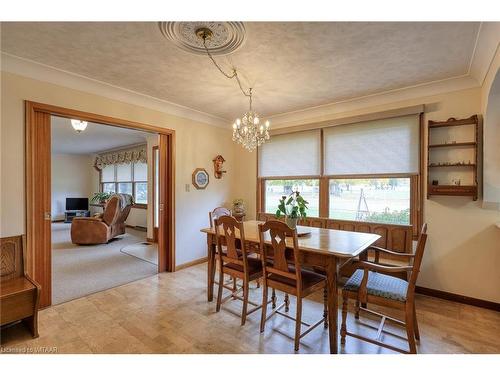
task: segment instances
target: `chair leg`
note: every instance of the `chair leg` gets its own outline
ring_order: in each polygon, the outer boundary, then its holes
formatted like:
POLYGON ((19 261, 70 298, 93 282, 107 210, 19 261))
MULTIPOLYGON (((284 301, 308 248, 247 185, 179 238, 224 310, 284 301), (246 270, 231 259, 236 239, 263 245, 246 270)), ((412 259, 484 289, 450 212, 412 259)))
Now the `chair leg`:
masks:
POLYGON ((289 310, 289 303, 290 305, 289 297, 288 293, 285 293, 285 300, 284 298, 285 306, 285 312, 288 312, 289 310))
POLYGON ((326 286, 325 285, 323 298, 324 306, 324 310, 323 314, 324 322, 324 327, 325 329, 328 328, 328 291, 326 286))
POLYGON ((415 338, 416 340, 420 340, 419 330, 418 326, 416 310, 415 305, 415 303, 413 303, 413 310, 414 322, 415 338))
POLYGON ((360 306, 360 302, 359 299, 356 299, 355 308, 355 319, 359 319, 360 306))
POLYGON ((341 334, 341 343, 343 346, 346 342, 346 335, 347 331, 346 324, 347 314, 348 300, 348 296, 346 293, 342 293, 343 298, 342 309, 342 313, 341 334))
POLYGON ((302 305, 302 298, 299 296, 297 296, 296 301, 296 324, 295 335, 294 346, 294 350, 297 351, 299 350, 300 341, 301 329, 301 325, 302 305))
POLYGON ((224 275, 222 271, 222 269, 220 269, 219 272, 219 280, 218 291, 216 308, 216 312, 218 312, 220 311, 222 296, 223 287, 224 283, 224 275))
MULTIPOLYGON (((237 279, 234 277, 232 277, 233 281, 233 293, 236 293, 237 289, 237 279)), ((233 296, 233 299, 235 299, 237 298, 233 296)))
POLYGON ((243 285, 243 306, 242 311, 241 324, 242 326, 245 325, 247 314, 248 301, 249 293, 249 284, 248 280, 244 280, 243 285))
POLYGON ((413 311, 413 306, 407 304, 406 306, 405 313, 405 324, 409 346, 409 350, 411 354, 416 354, 415 334, 414 325, 415 319, 413 311))
POLYGON ((272 307, 273 309, 276 308, 276 295, 274 287, 272 290, 272 295, 271 299, 272 303, 272 307))
POLYGON ((261 334, 263 331, 264 333, 266 320, 267 310, 267 304, 268 304, 267 300, 268 292, 268 288, 266 284, 264 282, 263 291, 262 306, 262 310, 260 326, 260 330, 261 334))

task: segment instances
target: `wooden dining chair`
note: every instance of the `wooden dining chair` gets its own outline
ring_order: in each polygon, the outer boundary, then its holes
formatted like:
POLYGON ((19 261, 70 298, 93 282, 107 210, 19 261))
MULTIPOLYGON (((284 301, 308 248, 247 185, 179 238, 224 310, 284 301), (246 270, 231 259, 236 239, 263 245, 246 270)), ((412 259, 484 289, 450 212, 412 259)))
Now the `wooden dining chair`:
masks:
POLYGON ((263 288, 262 311, 260 331, 264 333, 266 321, 275 314, 279 314, 296 322, 294 345, 295 351, 299 351, 300 339, 322 323, 327 329, 327 309, 326 278, 322 275, 301 268, 297 235, 296 229, 292 229, 285 223, 275 220, 269 220, 259 226, 260 249, 263 273, 263 288), (302 315, 302 299, 323 288, 324 292, 324 313, 322 319, 313 324, 304 323, 301 319, 302 315), (296 296, 296 317, 294 318, 279 310, 284 306, 288 312, 288 298, 279 306, 274 309, 267 318, 267 296, 269 287, 276 289, 288 294, 296 296), (286 237, 291 237, 292 248, 288 249, 286 243, 286 237), (301 333, 301 325, 308 327, 305 331, 301 333))
POLYGON ((262 265, 260 259, 247 256, 247 251, 244 245, 245 243, 244 225, 231 216, 221 216, 213 221, 216 235, 216 242, 218 249, 219 271, 219 284, 216 310, 218 313, 223 302, 230 298, 240 299, 243 303, 241 318, 241 325, 245 324, 247 316, 259 309, 262 306, 249 301, 249 286, 250 282, 262 278, 262 265), (243 297, 237 295, 237 291, 235 291, 223 301, 222 296, 224 285, 224 275, 228 275, 235 279, 240 279, 243 283, 242 287, 243 297), (224 235, 225 249, 222 245, 222 237, 220 233, 221 228, 224 235), (252 305, 255 307, 248 312, 248 304, 252 305), (237 244, 241 244, 240 248, 237 244))
POLYGON ((231 211, 228 209, 224 207, 217 207, 210 212, 209 213, 209 218, 210 228, 213 228, 214 226, 214 220, 217 219, 222 216, 231 216, 231 211))
POLYGON ((415 254, 399 253, 373 246, 369 249, 376 251, 375 262, 367 261, 360 261, 356 263, 357 269, 344 285, 342 293, 343 298, 341 334, 341 345, 346 343, 346 335, 403 353, 416 353, 416 346, 415 339, 420 341, 415 304, 415 287, 423 256, 427 235, 427 224, 424 224, 418 239, 415 254), (356 334, 347 331, 346 321, 348 298, 356 299, 355 319, 359 319, 359 309, 382 318, 375 338, 370 338, 356 334), (390 320, 405 327, 409 346, 409 351, 384 343, 381 338, 386 320, 390 320), (360 307, 360 303, 366 303, 399 309, 404 311, 405 317, 404 322, 369 309, 360 307), (378 263, 379 253, 385 253, 396 257, 409 258, 409 265, 401 266, 382 265, 378 263), (387 274, 399 274, 403 271, 409 273, 408 281, 387 274))
MULTIPOLYGON (((210 212, 209 213, 209 222, 210 228, 214 228, 214 220, 217 219, 222 216, 231 216, 231 211, 228 209, 224 207, 217 207, 210 212)), ((223 285, 225 289, 232 290, 234 294, 235 293, 237 292, 237 286, 236 279, 232 278, 228 281, 230 282, 225 282, 223 285)), ((213 283, 218 285, 218 281, 213 281, 215 282, 213 283)), ((217 248, 216 246, 216 251, 218 251, 217 248)), ((240 246, 238 242, 238 247, 240 246)))

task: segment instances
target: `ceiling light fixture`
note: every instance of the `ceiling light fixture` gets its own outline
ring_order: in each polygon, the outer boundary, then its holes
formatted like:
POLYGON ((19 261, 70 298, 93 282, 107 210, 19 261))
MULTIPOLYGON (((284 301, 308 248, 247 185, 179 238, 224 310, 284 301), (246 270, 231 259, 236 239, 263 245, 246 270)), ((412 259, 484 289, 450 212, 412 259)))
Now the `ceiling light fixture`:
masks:
POLYGON ((207 42, 212 38, 213 34, 212 30, 206 27, 199 27, 195 32, 198 37, 202 39, 204 48, 208 56, 220 72, 228 79, 236 79, 240 89, 244 96, 249 98, 249 110, 243 114, 242 118, 237 118, 233 124, 233 135, 232 140, 240 144, 250 152, 270 139, 269 130, 270 124, 269 119, 262 125, 259 115, 252 109, 252 88, 250 87, 247 92, 243 87, 238 75, 237 69, 233 67, 231 75, 223 71, 223 70, 214 59, 207 46, 207 42))
POLYGON ((78 120, 74 119, 71 119, 71 124, 74 129, 77 133, 80 133, 86 129, 88 123, 85 121, 78 120))

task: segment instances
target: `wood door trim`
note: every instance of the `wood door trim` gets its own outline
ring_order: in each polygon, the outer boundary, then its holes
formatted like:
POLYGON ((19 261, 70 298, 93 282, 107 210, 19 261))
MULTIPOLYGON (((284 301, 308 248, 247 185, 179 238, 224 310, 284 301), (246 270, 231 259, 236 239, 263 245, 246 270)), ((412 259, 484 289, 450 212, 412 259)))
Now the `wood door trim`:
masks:
POLYGON ((32 111, 48 113, 52 115, 68 118, 77 118, 81 120, 120 127, 138 130, 142 130, 156 133, 169 135, 175 133, 175 130, 127 120, 112 117, 98 114, 60 107, 47 104, 28 101, 25 102, 32 111))
POLYGON ((41 290, 40 299, 42 307, 51 304, 51 222, 50 217, 45 217, 46 213, 51 211, 50 203, 51 189, 50 179, 51 163, 44 163, 40 165, 36 162, 44 158, 50 157, 50 117, 47 113, 32 111, 26 103, 26 158, 25 162, 26 176, 26 187, 25 191, 26 211, 26 260, 25 265, 26 273, 45 287, 41 290))
POLYGON ((51 305, 51 261, 50 220, 45 220, 40 213, 44 211, 50 211, 50 151, 42 159, 36 154, 50 148, 50 115, 55 115, 67 118, 75 118, 87 121, 120 127, 158 133, 163 141, 164 152, 160 164, 165 166, 160 179, 162 188, 160 201, 164 202, 164 224, 162 232, 164 243, 165 252, 159 252, 159 259, 158 272, 175 271, 175 196, 174 192, 175 182, 175 134, 174 130, 112 117, 30 101, 25 101, 25 136, 26 148, 25 159, 26 243, 26 267, 28 274, 42 283, 42 291, 40 307, 46 307, 51 305), (38 180, 43 175, 40 171, 42 167, 46 168, 41 190, 38 180), (40 136, 39 122, 45 125, 48 135, 42 131, 40 136), (47 235, 49 246, 41 245, 41 253, 37 249, 37 257, 35 253, 35 242, 39 250, 40 243, 47 244, 47 235), (39 232, 43 226, 44 232, 39 232))

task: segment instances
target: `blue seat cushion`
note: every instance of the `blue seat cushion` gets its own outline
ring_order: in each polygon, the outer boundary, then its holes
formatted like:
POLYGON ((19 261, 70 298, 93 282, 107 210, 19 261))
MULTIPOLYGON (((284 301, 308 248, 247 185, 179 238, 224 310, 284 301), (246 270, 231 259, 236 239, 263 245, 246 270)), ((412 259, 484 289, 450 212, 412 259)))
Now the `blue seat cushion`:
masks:
MULTIPOLYGON (((408 286, 408 282, 399 278, 375 272, 369 271, 367 286, 367 294, 382 297, 393 300, 405 302, 408 286)), ((343 289, 351 291, 358 291, 362 281, 364 273, 363 269, 357 269, 346 283, 343 289)))

